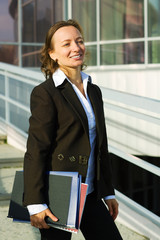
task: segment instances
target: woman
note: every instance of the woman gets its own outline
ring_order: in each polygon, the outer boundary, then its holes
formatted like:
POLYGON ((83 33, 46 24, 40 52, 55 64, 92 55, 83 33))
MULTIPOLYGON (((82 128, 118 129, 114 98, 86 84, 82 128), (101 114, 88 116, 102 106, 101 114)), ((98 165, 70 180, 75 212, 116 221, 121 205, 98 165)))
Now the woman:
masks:
POLYGON ((100 89, 95 85, 91 83, 91 77, 81 71, 84 66, 85 48, 82 30, 78 23, 72 19, 67 21, 61 21, 52 26, 48 32, 45 44, 42 50, 42 70, 46 77, 46 81, 35 87, 31 95, 31 113, 29 134, 24 162, 24 205, 28 208, 30 215, 31 225, 40 229, 42 240, 61 239, 66 240, 71 238, 71 233, 63 231, 53 228, 49 228, 45 221, 45 217, 49 217, 54 221, 58 221, 58 218, 53 215, 47 207, 44 193, 45 191, 45 174, 47 170, 64 171, 78 171, 82 176, 84 182, 88 183, 88 193, 80 228, 85 238, 89 240, 100 239, 106 239, 115 240, 122 239, 114 223, 118 213, 118 204, 114 196, 114 190, 112 185, 110 165, 108 154, 104 115, 102 98, 100 89), (108 211, 101 199, 104 198, 109 210, 108 211))

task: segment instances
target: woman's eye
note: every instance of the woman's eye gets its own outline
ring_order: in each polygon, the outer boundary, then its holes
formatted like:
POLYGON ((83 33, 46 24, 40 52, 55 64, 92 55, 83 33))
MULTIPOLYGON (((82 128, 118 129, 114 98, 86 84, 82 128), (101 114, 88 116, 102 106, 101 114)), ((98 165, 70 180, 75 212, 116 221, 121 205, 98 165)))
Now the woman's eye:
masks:
POLYGON ((69 43, 67 43, 62 46, 69 46, 69 43))
POLYGON ((78 43, 80 44, 84 44, 84 41, 83 40, 79 40, 78 43))

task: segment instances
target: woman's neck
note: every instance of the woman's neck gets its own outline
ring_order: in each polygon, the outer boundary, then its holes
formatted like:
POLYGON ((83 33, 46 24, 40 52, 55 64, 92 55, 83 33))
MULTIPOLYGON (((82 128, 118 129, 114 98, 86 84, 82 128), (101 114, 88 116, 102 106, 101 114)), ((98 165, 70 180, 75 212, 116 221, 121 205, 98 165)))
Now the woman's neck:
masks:
POLYGON ((78 68, 74 69, 75 68, 69 69, 62 69, 61 67, 61 69, 73 84, 78 88, 85 98, 86 98, 85 92, 84 91, 83 82, 81 77, 81 73, 80 70, 82 69, 78 68))
POLYGON ((61 68, 61 69, 73 84, 78 85, 76 84, 82 83, 81 74, 80 68, 73 69, 75 68, 69 69, 65 69, 61 68))

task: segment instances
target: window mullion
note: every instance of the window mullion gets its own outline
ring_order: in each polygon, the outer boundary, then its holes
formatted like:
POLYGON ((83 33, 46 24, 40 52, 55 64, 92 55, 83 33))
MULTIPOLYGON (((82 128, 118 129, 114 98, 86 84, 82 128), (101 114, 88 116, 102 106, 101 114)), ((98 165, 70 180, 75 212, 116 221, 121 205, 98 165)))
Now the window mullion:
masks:
POLYGON ((97 0, 96 3, 96 19, 97 33, 97 66, 100 66, 100 0, 97 0))
POLYGON ((147 67, 148 63, 148 0, 144 0, 144 50, 145 48, 144 55, 144 63, 147 67))

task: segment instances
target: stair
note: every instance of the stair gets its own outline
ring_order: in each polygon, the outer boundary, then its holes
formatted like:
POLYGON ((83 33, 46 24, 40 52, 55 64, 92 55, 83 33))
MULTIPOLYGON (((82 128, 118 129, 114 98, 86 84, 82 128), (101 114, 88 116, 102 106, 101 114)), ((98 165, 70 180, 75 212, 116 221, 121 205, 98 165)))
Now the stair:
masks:
POLYGON ((8 144, 7 143, 7 138, 6 136, 1 134, 0 137, 0 206, 7 206, 9 202, 11 194, 14 177, 16 170, 21 170, 23 166, 23 160, 24 152, 19 150, 8 144))
POLYGON ((7 143, 7 136, 2 134, 0 134, 0 144, 4 144, 7 143))
POLYGON ((0 146, 0 168, 9 167, 7 168, 14 167, 22 167, 23 165, 24 152, 17 149, 12 146, 11 146, 6 143, 5 144, 5 140, 2 140, 0 146))

